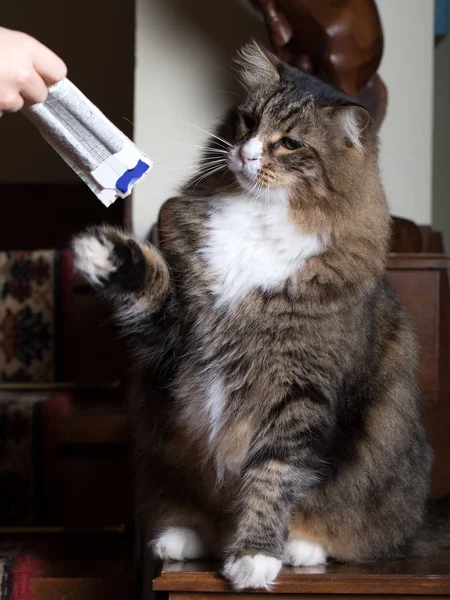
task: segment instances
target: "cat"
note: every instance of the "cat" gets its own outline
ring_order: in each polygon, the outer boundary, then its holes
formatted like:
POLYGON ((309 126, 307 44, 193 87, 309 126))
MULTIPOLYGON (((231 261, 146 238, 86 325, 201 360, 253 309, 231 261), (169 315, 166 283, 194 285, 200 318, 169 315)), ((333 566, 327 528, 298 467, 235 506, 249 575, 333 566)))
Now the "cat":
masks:
POLYGON ((271 588, 282 565, 319 566, 328 560, 363 561, 415 552, 427 553, 450 540, 448 500, 429 501, 431 452, 421 418, 417 378, 417 345, 410 319, 385 278, 390 231, 390 217, 378 169, 376 136, 366 110, 337 89, 284 63, 253 41, 242 49, 237 60, 246 97, 228 113, 205 149, 199 173, 185 185, 179 198, 168 200, 161 210, 158 226, 158 247, 133 240, 127 233, 108 227, 91 228, 73 241, 76 268, 111 301, 118 322, 130 339, 135 355, 130 399, 136 444, 137 492, 140 514, 148 523, 151 547, 157 559, 188 560, 213 555, 223 558, 222 572, 234 590, 271 588))

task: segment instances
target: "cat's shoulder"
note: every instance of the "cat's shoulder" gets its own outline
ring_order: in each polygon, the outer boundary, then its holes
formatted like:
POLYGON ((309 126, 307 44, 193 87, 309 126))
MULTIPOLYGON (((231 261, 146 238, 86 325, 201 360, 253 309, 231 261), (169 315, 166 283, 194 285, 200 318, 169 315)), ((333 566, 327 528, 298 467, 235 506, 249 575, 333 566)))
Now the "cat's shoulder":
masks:
POLYGON ((207 209, 207 202, 201 198, 197 199, 184 196, 169 198, 162 206, 159 213, 157 225, 157 237, 161 248, 168 248, 182 240, 190 240, 194 237, 198 240, 203 232, 207 209))
POLYGON ((158 246, 161 248, 167 247, 173 239, 177 229, 177 223, 182 215, 182 209, 180 205, 182 204, 182 198, 174 197, 165 201, 161 207, 159 212, 156 229, 157 231, 158 246))
POLYGON ((181 211, 182 198, 178 197, 174 197, 165 201, 161 207, 159 212, 158 219, 158 225, 159 233, 161 233, 161 229, 164 229, 172 225, 177 214, 181 211))
POLYGON ((159 212, 158 221, 158 226, 161 228, 169 227, 173 225, 178 221, 179 222, 195 220, 199 215, 203 215, 208 204, 207 199, 199 198, 193 198, 185 196, 179 196, 177 197, 173 197, 165 201, 159 212))

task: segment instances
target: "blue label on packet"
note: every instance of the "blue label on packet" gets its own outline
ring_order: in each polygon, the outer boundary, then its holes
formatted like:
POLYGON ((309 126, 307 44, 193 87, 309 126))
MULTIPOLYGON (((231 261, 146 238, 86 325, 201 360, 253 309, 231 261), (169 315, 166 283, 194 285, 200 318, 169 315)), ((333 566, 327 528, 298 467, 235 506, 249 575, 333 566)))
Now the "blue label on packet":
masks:
POLYGON ((139 160, 137 164, 134 168, 127 171, 116 181, 116 187, 120 192, 125 193, 129 190, 130 186, 134 185, 143 175, 149 168, 149 165, 141 160, 139 160))

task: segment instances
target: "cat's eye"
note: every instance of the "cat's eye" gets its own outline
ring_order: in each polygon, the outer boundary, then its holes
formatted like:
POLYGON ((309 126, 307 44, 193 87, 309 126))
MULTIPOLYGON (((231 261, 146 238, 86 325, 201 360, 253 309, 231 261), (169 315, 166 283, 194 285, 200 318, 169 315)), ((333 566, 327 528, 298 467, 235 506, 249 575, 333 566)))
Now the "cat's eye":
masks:
POLYGON ((295 150, 303 146, 304 146, 303 142, 287 137, 284 137, 280 139, 278 144, 286 149, 291 150, 295 150))
POLYGON ((243 121, 248 130, 253 130, 256 125, 256 120, 252 115, 248 114, 243 114, 242 117, 243 121))

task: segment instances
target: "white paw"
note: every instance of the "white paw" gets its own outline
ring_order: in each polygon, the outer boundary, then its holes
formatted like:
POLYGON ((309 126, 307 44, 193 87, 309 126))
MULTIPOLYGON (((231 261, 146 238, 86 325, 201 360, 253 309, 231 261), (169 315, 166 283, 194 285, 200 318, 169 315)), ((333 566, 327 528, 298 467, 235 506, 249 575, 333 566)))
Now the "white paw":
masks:
POLYGON ((276 558, 260 554, 252 556, 233 557, 227 558, 222 572, 225 578, 229 580, 232 586, 235 591, 241 591, 248 588, 253 589, 265 589, 270 591, 281 568, 282 562, 276 558))
POLYGON ((74 257, 74 267, 80 272, 94 285, 100 284, 100 279, 105 279, 118 268, 113 264, 113 254, 114 248, 112 242, 104 238, 100 240, 96 237, 91 235, 83 235, 76 238, 73 243, 74 257))
POLYGON ((295 539, 287 542, 285 553, 284 564, 297 567, 300 566, 314 566, 326 563, 327 557, 325 551, 321 545, 313 543, 301 539, 295 540, 295 539))
POLYGON ((150 542, 155 558, 172 561, 180 561, 204 558, 207 556, 208 552, 206 547, 199 535, 195 530, 185 527, 170 527, 165 530, 154 540, 150 542))

